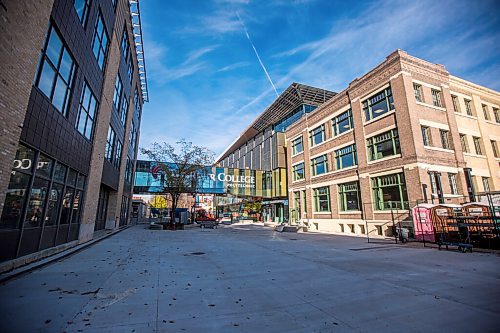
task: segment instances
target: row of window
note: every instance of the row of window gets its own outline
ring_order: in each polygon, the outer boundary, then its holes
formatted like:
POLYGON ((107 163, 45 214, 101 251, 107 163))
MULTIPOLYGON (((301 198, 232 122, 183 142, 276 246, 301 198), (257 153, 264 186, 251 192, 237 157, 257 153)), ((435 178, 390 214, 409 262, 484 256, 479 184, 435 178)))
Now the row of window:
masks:
MULTIPOLYGON (((421 126, 421 130, 423 141, 424 146, 430 147, 434 147, 435 146, 433 140, 431 132, 431 128, 427 126, 421 126)), ((439 130, 441 147, 448 150, 453 149, 452 145, 449 143, 451 142, 450 137, 450 133, 448 130, 440 129, 439 130)))
MULTIPOLYGON (((47 37, 40 59, 39 69, 34 83, 49 99, 58 111, 67 116, 70 97, 76 70, 76 63, 55 27, 51 25, 48 30, 47 37)), ((96 96, 92 91, 88 83, 84 81, 79 103, 75 127, 87 140, 92 141, 94 125, 99 105, 96 96)), ((101 15, 99 14, 94 33, 92 47, 100 68, 104 65, 108 41, 101 15)), ((119 74, 116 81, 113 103, 120 116, 121 123, 125 125, 129 106, 129 102, 125 95, 119 74)), ((75 2, 75 8, 82 21, 88 13, 88 1, 75 2)), ((133 124, 129 137, 134 153, 137 139, 137 127, 133 124)), ((137 88, 136 87, 134 98, 135 112, 140 114, 140 100, 137 88)), ((125 59, 131 62, 130 48, 127 44, 125 59)), ((121 154, 121 142, 116 142, 116 154, 121 154)))
MULTIPOLYGON (((366 122, 372 120, 394 110, 394 105, 391 88, 390 87, 368 98, 362 103, 366 122)), ((336 116, 331 120, 333 137, 338 136, 354 128, 352 113, 352 110, 350 109, 336 116)), ((325 128, 325 124, 323 124, 309 131, 309 143, 311 147, 320 144, 326 140, 325 128)), ((302 136, 292 140, 292 151, 293 155, 301 153, 304 149, 302 136)))
MULTIPOLYGON (((373 206, 375 210, 408 209, 408 199, 404 175, 403 173, 371 178, 371 183, 373 206)), ((361 197, 359 182, 355 181, 337 185, 339 211, 358 211, 362 210, 361 197)), ((315 188, 312 190, 313 200, 313 208, 314 212, 331 212, 330 187, 327 186, 323 187, 315 188)), ((295 209, 299 211, 305 210, 305 191, 296 191, 294 194, 295 209), (301 205, 300 196, 301 194, 303 199, 301 205)))
MULTIPOLYGON (((400 146, 397 128, 392 130, 376 135, 367 139, 367 153, 369 161, 375 161, 383 158, 400 154, 400 146)), ((357 145, 354 144, 335 150, 333 154, 335 170, 339 170, 358 165, 356 146, 357 145)), ((312 176, 320 175, 328 172, 329 171, 327 154, 325 154, 311 159, 311 172, 312 176)), ((292 174, 293 180, 300 180, 305 178, 304 167, 304 162, 292 166, 292 174)))
MULTIPOLYGON (((436 89, 431 89, 433 105, 437 107, 443 107, 441 91, 436 89)), ((416 101, 420 102, 424 102, 423 91, 421 85, 417 83, 413 83, 414 94, 416 101)), ((470 116, 475 116, 472 100, 470 99, 464 98, 464 103, 466 114, 470 116)), ((453 107, 455 113, 461 113, 461 108, 459 98, 458 96, 451 94, 453 107)), ((485 120, 492 120, 490 113, 489 106, 485 104, 481 105, 485 120)), ((500 124, 500 111, 498 108, 492 107, 492 111, 496 122, 500 124)))
POLYGON ((35 228, 43 226, 56 226, 60 224, 79 223, 81 207, 85 185, 86 177, 74 170, 34 150, 23 145, 19 145, 13 165, 11 175, 0 222, 0 228, 17 229, 23 224, 25 228, 35 228))
MULTIPOLYGON (((443 107, 441 91, 436 89, 431 89, 431 93, 433 105, 437 107, 443 107)), ((423 92, 422 85, 415 83, 413 83, 413 87, 415 98, 417 102, 424 102, 424 96, 423 92)))

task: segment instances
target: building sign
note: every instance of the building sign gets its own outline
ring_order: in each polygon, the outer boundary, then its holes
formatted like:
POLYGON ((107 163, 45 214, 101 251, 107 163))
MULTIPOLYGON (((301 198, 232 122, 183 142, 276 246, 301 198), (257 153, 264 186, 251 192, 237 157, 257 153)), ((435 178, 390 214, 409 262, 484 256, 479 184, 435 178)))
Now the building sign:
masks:
POLYGON ((222 173, 217 174, 211 173, 207 176, 213 181, 225 182, 227 187, 252 188, 255 188, 255 176, 239 176, 222 173))
MULTIPOLYGON (((262 197, 266 198, 275 197, 286 197, 286 169, 277 169, 270 172, 259 170, 242 169, 215 167, 206 167, 206 169, 199 173, 196 191, 199 194, 218 194, 223 195, 227 194, 239 197, 262 197)), ((166 164, 159 165, 151 161, 142 161, 138 160, 137 164, 134 183, 134 194, 152 194, 165 192, 165 185, 166 181, 163 173, 164 167, 170 167, 166 164)))

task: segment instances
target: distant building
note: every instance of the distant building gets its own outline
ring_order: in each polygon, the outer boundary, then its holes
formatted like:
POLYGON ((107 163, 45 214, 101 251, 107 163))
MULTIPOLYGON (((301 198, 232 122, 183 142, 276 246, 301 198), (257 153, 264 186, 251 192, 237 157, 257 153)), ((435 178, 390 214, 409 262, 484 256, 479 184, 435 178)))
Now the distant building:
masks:
POLYGON ((441 65, 433 64, 409 55, 405 51, 397 50, 388 56, 386 60, 368 73, 350 83, 347 88, 322 105, 313 113, 305 115, 285 130, 288 164, 288 190, 293 221, 306 223, 310 229, 352 234, 390 235, 393 218, 396 222, 409 220, 409 209, 419 202, 451 203, 475 200, 474 194, 500 190, 500 93, 453 76, 441 65))
POLYGON ((266 195, 266 199, 262 201, 262 211, 265 221, 282 222, 288 218, 288 210, 286 168, 285 130, 304 115, 310 113, 334 96, 334 92, 308 86, 303 84, 293 83, 219 156, 216 162, 220 167, 265 171, 265 176, 263 190, 269 190, 272 194, 266 195))
POLYGON ((1 26, 0 117, 1 130, 0 151, 0 260, 12 262, 11 267, 89 240, 101 229, 115 229, 128 223, 132 194, 132 182, 136 157, 142 106, 147 97, 147 93, 138 2, 123 0, 54 0, 17 1, 7 0, 0 5, 1 26))

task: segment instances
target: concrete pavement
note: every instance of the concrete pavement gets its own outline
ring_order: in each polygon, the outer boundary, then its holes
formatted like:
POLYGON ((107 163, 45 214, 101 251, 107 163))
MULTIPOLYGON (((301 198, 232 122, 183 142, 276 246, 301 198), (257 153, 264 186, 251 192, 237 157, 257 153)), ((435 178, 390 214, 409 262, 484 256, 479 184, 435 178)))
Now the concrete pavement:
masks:
POLYGON ((411 248, 389 244, 368 244, 361 238, 330 235, 278 233, 262 226, 238 225, 202 230, 197 228, 177 232, 148 230, 139 224, 71 256, 0 285, 0 332, 305 332, 497 332, 500 315, 500 257, 494 254, 464 253, 411 248))

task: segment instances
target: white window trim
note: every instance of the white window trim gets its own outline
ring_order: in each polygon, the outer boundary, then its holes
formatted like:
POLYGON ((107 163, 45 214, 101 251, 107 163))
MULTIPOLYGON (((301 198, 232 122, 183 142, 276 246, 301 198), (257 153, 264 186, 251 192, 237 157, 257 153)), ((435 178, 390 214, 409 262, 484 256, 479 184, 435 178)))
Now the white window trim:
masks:
MULTIPOLYGON (((352 128, 348 130, 347 131, 340 134, 336 136, 333 136, 332 139, 336 139, 341 137, 349 133, 354 131, 354 128, 352 128)), ((333 124, 330 125, 333 127, 333 124)), ((499 123, 498 125, 500 125, 499 123)))
POLYGON ((455 112, 454 111, 455 115, 460 116, 467 118, 468 118, 472 119, 477 120, 477 116, 472 116, 465 113, 459 113, 455 112))
MULTIPOLYGON (((397 128, 395 124, 394 124, 387 127, 381 129, 374 132, 369 133, 366 137, 365 135, 365 140, 367 140, 373 137, 378 135, 389 131, 397 128)), ((398 134, 399 136, 399 131, 398 134)))
POLYGON ((446 112, 446 108, 442 107, 439 107, 432 104, 428 104, 423 102, 416 101, 416 104, 419 105, 427 107, 432 108, 438 111, 446 112))
POLYGON ((479 158, 483 159, 487 159, 487 156, 483 155, 479 155, 474 153, 468 153, 464 152, 464 154, 463 152, 464 156, 479 158))
POLYGON ((368 98, 373 95, 375 95, 386 89, 390 87, 390 81, 379 88, 376 89, 370 92, 359 98, 361 104, 368 98))
POLYGON ((448 153, 455 153, 455 151, 451 149, 447 149, 439 147, 429 146, 425 146, 424 144, 424 148, 428 150, 432 150, 437 151, 448 153))
POLYGON ((388 112, 382 115, 372 119, 368 121, 364 121, 363 125, 366 126, 370 124, 380 120, 391 115, 395 114, 396 112, 395 108, 394 110, 388 112))
POLYGON ((385 161, 398 158, 401 158, 401 154, 397 154, 395 155, 389 156, 384 158, 371 161, 367 161, 367 164, 370 165, 385 161))
POLYGON ((412 79, 412 82, 415 83, 419 84, 426 87, 437 90, 442 91, 442 88, 438 86, 433 85, 426 82, 421 81, 416 79, 412 79))
POLYGON ((423 119, 419 119, 420 126, 421 125, 436 128, 446 130, 450 130, 449 126, 446 124, 430 121, 423 119))

